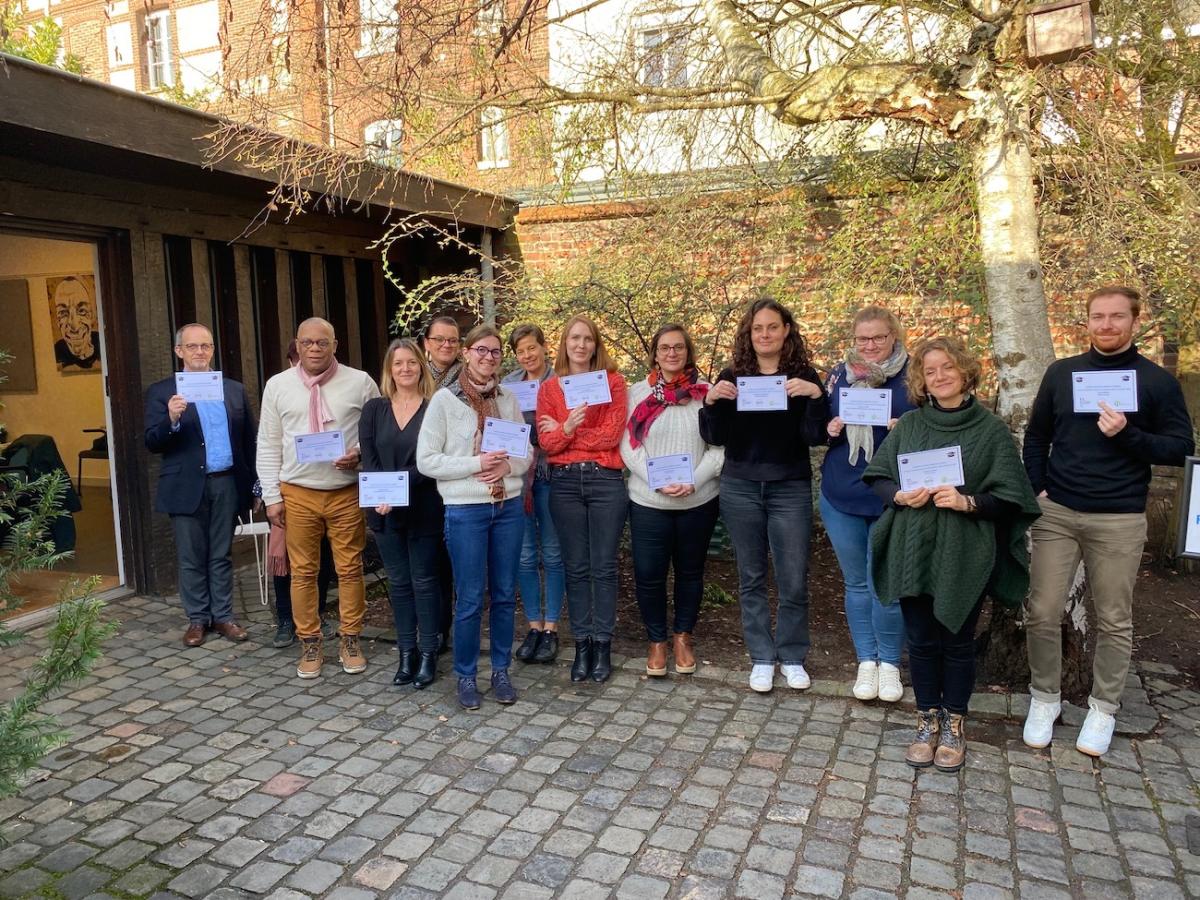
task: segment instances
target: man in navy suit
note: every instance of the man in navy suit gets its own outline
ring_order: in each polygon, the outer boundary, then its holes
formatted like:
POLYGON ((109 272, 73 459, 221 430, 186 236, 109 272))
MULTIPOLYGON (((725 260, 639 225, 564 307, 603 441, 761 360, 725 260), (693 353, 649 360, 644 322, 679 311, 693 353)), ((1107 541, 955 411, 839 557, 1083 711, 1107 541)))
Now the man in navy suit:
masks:
MULTIPOLYGON (((174 375, 149 386, 145 409, 145 445, 151 452, 163 454, 155 509, 171 516, 178 554, 179 592, 190 624, 182 640, 187 647, 201 646, 209 627, 231 641, 245 641, 248 633, 234 621, 232 603, 233 580, 232 539, 238 513, 250 508, 254 471, 256 426, 242 383, 223 378, 224 402, 212 400, 190 403, 177 392, 174 375)), ((188 324, 177 330, 174 351, 186 372, 209 372, 214 349, 212 332, 202 324, 188 324)))

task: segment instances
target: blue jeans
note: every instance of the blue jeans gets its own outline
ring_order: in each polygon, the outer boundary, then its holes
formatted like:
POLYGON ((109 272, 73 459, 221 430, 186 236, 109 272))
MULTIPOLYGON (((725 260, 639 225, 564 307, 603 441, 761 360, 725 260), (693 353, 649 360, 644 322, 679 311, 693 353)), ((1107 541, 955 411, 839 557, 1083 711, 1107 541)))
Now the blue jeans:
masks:
POLYGON ((520 593, 526 618, 530 621, 558 622, 565 590, 565 574, 559 541, 550 510, 550 481, 535 479, 532 484, 533 510, 525 515, 524 537, 521 552, 518 579, 520 593), (538 564, 545 572, 545 606, 543 615, 541 577, 538 564))
POLYGON ((870 582, 870 560, 869 531, 877 518, 844 513, 835 508, 822 493, 819 498, 819 506, 824 526, 837 556, 845 584, 845 612, 858 661, 883 662, 899 667, 904 644, 905 628, 903 614, 899 604, 884 605, 879 600, 870 582))
POLYGON ((566 466, 551 466, 551 490, 550 505, 560 542, 567 578, 567 595, 572 636, 577 640, 592 638, 601 642, 610 642, 615 628, 618 585, 617 555, 627 513, 629 501, 622 471, 600 467, 592 463, 577 463, 566 466))
POLYGON ((811 482, 807 480, 754 481, 724 476, 720 480, 720 510, 734 547, 739 575, 739 599, 745 643, 753 664, 803 664, 810 646, 807 578, 812 522, 811 482), (774 567, 778 598, 775 634, 771 629, 771 615, 767 589, 768 551, 774 567))
POLYGON ((519 497, 497 504, 487 503, 446 506, 444 528, 447 548, 451 559, 456 590, 453 648, 454 670, 458 677, 474 678, 477 674, 485 584, 490 601, 490 657, 493 671, 507 669, 511 662, 516 598, 516 581, 524 524, 522 503, 519 497))
POLYGON ((397 648, 401 651, 416 649, 426 652, 436 652, 438 648, 441 589, 438 560, 442 538, 437 535, 417 535, 404 529, 373 532, 389 580, 389 596, 397 638, 397 648))

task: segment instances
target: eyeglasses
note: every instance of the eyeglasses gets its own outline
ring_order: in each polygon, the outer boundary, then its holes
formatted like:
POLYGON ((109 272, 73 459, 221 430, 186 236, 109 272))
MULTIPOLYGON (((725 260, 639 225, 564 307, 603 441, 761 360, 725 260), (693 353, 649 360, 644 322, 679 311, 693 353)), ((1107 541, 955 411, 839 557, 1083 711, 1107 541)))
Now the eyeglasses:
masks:
POLYGON ((183 345, 182 344, 182 349, 189 353, 204 352, 209 352, 214 349, 214 345, 211 343, 188 343, 183 345))
POLYGON ((496 360, 501 359, 503 351, 499 348, 492 349, 481 345, 478 345, 473 347, 469 348, 481 360, 490 356, 491 359, 496 360))
POLYGON ((871 345, 880 346, 884 345, 891 336, 890 332, 881 335, 860 337, 856 336, 853 342, 858 346, 866 346, 871 345))
POLYGON ((678 354, 686 352, 686 345, 681 343, 679 344, 660 344, 658 350, 664 354, 678 354))
POLYGON ((456 346, 460 343, 460 339, 456 337, 428 337, 427 340, 439 346, 456 346))
POLYGON ((318 348, 323 350, 328 349, 331 345, 331 341, 327 339, 303 339, 297 341, 298 346, 303 349, 318 348))

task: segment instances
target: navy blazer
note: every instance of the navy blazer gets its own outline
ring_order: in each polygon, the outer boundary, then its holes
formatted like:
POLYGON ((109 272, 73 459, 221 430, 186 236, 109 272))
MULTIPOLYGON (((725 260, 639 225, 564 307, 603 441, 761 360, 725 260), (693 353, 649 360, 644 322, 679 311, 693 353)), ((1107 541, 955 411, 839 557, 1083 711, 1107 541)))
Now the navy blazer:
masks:
MULTIPOLYGON (((174 375, 150 386, 147 392, 145 406, 145 445, 149 451, 163 454, 155 505, 156 511, 173 515, 193 515, 200 506, 206 477, 206 453, 202 428, 196 406, 190 402, 180 419, 179 431, 172 431, 167 405, 177 390, 174 375)), ((248 510, 252 503, 251 489, 255 480, 256 426, 243 385, 235 380, 224 378, 223 383, 233 461, 233 472, 238 491, 239 510, 248 510)))

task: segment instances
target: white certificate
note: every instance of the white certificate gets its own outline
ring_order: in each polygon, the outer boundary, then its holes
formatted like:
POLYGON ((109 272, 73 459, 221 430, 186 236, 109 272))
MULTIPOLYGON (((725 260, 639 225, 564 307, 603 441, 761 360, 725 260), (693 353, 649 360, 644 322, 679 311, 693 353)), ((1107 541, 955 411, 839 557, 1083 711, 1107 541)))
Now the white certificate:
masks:
POLYGON ((525 380, 502 385, 505 389, 511 391, 517 398, 520 410, 524 412, 535 411, 540 382, 534 380, 525 380))
POLYGON ((786 392, 786 376, 771 376, 739 377, 736 380, 737 391, 737 411, 769 411, 786 410, 788 406, 788 398, 786 392))
POLYGON ((331 431, 296 435, 295 446, 298 464, 304 464, 332 462, 345 455, 345 449, 342 431, 331 431))
POLYGON ((877 388, 839 388, 839 417, 847 424, 878 426, 886 427, 891 418, 892 390, 877 388))
POLYGON ((1116 410, 1124 412, 1134 412, 1138 411, 1137 388, 1137 375, 1135 370, 1098 370, 1075 372, 1071 374, 1073 391, 1073 407, 1075 413, 1100 413, 1099 402, 1103 401, 1116 410))
POLYGON ((647 460, 647 476, 649 487, 654 491, 670 485, 677 484, 694 485, 694 471, 692 458, 690 454, 679 454, 654 457, 647 460))
POLYGON ((955 446, 897 455, 900 478, 901 490, 906 492, 925 487, 930 489, 942 486, 962 486, 965 482, 963 473, 961 447, 955 446))
POLYGON ((480 450, 484 452, 506 452, 510 456, 524 459, 528 457, 530 444, 529 439, 531 428, 528 424, 512 422, 508 420, 488 417, 485 418, 480 450))
POLYGON ((176 386, 176 393, 184 398, 187 402, 192 403, 203 401, 224 401, 222 372, 218 371, 190 372, 182 371, 175 374, 176 386))
POLYGON ((607 371, 601 370, 577 375, 559 376, 567 408, 573 409, 585 403, 593 406, 612 402, 607 371))
POLYGON ((394 507, 405 507, 409 505, 409 473, 402 471, 395 472, 379 472, 359 473, 359 507, 372 508, 385 504, 394 507))

